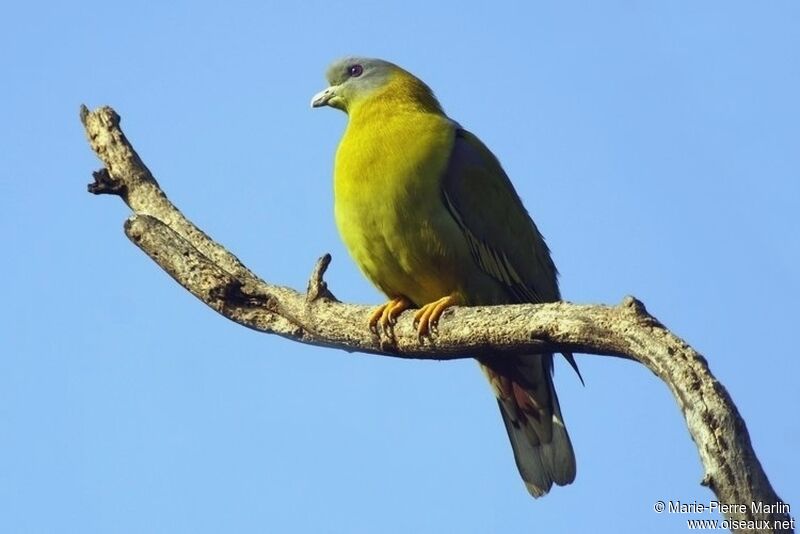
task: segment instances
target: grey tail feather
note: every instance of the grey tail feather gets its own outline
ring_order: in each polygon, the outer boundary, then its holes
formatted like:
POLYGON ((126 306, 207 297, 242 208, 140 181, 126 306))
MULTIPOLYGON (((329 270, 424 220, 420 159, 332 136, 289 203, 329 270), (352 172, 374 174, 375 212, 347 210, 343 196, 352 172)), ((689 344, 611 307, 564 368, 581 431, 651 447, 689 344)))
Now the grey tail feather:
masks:
POLYGON ((574 481, 576 474, 576 464, 573 449, 563 421, 555 391, 551 382, 550 389, 554 409, 552 416, 552 438, 548 443, 542 443, 533 433, 514 421, 508 413, 502 402, 498 398, 498 403, 511 444, 518 469, 530 494, 537 498, 546 494, 551 488, 553 483, 560 485, 567 485, 574 481))

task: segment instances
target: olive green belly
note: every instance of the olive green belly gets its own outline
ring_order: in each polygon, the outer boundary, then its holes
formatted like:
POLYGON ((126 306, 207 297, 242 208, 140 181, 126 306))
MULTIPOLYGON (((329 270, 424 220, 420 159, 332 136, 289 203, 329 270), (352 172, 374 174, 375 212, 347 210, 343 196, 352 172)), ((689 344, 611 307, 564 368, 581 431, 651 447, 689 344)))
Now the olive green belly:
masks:
POLYGON ((355 200, 337 200, 336 212, 337 224, 343 239, 351 255, 364 274, 389 297, 405 296, 416 304, 421 305, 447 295, 462 292, 463 276, 458 266, 464 259, 460 251, 466 252, 465 243, 458 243, 459 235, 450 233, 457 229, 448 227, 448 221, 442 219, 440 214, 421 205, 384 205, 379 207, 355 200))

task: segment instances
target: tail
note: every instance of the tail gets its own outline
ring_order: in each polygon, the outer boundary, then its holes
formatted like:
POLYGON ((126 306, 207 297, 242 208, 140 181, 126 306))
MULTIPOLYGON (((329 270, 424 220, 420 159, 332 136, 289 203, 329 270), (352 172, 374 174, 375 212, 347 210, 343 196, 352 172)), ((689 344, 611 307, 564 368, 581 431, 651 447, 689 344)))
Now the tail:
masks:
POLYGON ((537 497, 545 495, 554 484, 567 485, 574 481, 576 473, 576 464, 573 449, 563 421, 557 397, 552 380, 552 354, 499 359, 491 362, 481 361, 481 367, 493 387, 514 454, 515 460, 521 476, 532 496, 537 497))

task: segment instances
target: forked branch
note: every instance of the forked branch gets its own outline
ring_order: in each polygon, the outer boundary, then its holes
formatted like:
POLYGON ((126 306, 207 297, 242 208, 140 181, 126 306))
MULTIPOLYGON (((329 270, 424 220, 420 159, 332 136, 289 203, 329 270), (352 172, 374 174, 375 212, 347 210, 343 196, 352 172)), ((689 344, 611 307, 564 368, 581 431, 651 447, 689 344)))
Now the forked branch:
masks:
POLYGON ((366 327, 371 308, 337 301, 322 278, 331 258, 325 254, 314 268, 305 294, 263 281, 227 250, 194 225, 170 202, 119 127, 120 118, 109 106, 90 111, 82 106, 81 116, 91 147, 106 167, 95 173, 89 192, 119 196, 134 211, 123 227, 127 236, 188 291, 228 319, 253 329, 313 345, 394 357, 440 360, 528 352, 575 352, 622 357, 640 362, 663 380, 675 397, 699 453, 704 469, 702 484, 710 488, 727 508, 726 518, 737 521, 741 532, 772 532, 793 531, 793 520, 774 491, 755 454, 744 422, 725 388, 715 379, 703 357, 649 314, 642 303, 629 296, 619 306, 579 305, 565 302, 451 309, 435 335, 419 339, 409 313, 402 315, 391 335, 377 336, 366 327), (752 502, 770 506, 758 508, 752 502))

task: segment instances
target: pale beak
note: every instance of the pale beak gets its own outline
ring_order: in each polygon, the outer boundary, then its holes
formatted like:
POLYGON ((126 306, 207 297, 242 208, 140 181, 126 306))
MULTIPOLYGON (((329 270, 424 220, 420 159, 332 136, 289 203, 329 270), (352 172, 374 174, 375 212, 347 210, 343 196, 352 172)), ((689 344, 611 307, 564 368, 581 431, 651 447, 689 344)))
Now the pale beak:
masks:
POLYGON ((315 108, 324 106, 329 105, 330 100, 336 96, 336 89, 338 89, 338 85, 334 85, 329 87, 324 90, 319 92, 312 97, 311 103, 311 107, 315 108))

